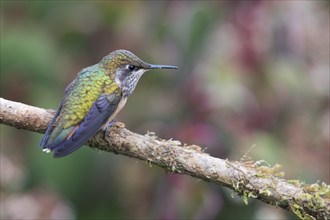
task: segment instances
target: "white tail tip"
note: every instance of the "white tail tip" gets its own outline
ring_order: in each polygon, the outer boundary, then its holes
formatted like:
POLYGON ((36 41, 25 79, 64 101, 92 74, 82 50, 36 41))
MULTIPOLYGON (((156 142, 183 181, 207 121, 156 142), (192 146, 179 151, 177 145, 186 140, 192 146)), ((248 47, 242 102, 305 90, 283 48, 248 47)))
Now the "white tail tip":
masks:
POLYGON ((52 152, 51 151, 49 148, 45 148, 44 150, 43 148, 43 152, 48 153, 52 152))

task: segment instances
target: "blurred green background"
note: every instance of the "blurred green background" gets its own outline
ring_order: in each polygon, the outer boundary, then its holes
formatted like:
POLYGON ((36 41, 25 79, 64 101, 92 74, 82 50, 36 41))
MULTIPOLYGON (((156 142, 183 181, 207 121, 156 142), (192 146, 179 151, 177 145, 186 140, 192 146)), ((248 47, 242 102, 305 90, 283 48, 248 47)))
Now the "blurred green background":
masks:
MULTIPOLYGON (((117 120, 125 123, 128 129, 142 134, 153 130, 159 137, 177 139, 184 143, 201 145, 212 156, 238 160, 254 146, 248 156, 255 160, 264 160, 273 165, 282 164, 287 178, 297 178, 311 184, 319 180, 329 183, 329 122, 330 118, 329 93, 329 1, 137 1, 80 1, 1 1, 1 97, 45 108, 57 109, 66 86, 82 68, 95 64, 104 56, 115 49, 128 49, 149 63, 176 65, 181 68, 176 71, 152 71, 144 76, 117 120)), ((134 159, 108 153, 99 152, 86 147, 63 159, 54 159, 37 148, 42 135, 1 125, 1 189, 1 219, 230 219, 293 219, 297 218, 287 212, 251 199, 247 207, 237 195, 232 199, 230 190, 186 176, 165 173, 162 169, 134 159)))

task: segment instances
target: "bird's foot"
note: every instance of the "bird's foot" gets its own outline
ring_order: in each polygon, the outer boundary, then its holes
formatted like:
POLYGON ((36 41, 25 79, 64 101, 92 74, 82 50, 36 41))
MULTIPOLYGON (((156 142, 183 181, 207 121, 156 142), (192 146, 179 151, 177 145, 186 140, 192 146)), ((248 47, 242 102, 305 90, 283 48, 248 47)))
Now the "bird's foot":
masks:
POLYGON ((108 124, 104 125, 103 130, 104 134, 104 138, 105 137, 111 127, 113 127, 116 123, 116 121, 115 120, 111 120, 108 124))

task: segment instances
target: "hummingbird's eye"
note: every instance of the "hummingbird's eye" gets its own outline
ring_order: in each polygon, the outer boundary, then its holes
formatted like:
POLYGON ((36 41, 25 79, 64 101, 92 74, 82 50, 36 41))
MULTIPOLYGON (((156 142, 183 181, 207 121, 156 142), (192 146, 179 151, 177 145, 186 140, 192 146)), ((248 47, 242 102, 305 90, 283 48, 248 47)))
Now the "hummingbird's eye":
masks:
POLYGON ((126 68, 127 69, 131 71, 135 70, 136 68, 136 66, 134 65, 127 65, 126 68))

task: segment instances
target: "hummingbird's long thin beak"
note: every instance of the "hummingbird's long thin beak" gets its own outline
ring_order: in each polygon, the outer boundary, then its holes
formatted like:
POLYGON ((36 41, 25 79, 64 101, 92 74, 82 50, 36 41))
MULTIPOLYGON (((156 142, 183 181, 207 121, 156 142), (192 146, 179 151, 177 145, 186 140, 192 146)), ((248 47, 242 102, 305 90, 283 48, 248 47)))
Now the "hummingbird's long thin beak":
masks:
POLYGON ((178 69, 178 67, 177 66, 163 65, 158 65, 150 64, 148 67, 148 69, 178 69))

